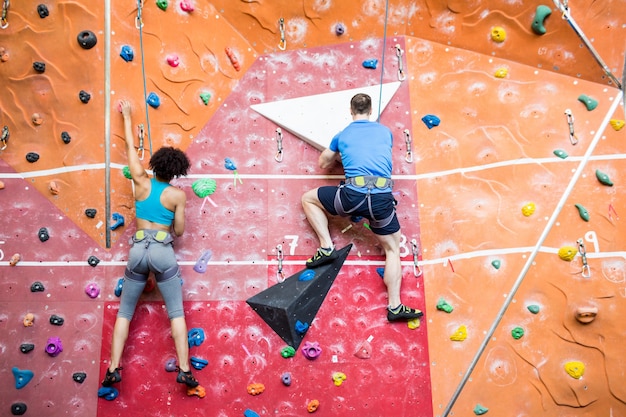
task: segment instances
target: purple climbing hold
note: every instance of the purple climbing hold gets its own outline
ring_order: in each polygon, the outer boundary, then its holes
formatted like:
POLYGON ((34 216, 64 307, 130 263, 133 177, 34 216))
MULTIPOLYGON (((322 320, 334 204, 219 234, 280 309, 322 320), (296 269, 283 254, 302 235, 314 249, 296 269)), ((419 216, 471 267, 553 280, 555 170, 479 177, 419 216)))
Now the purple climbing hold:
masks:
POLYGON ((86 294, 92 299, 97 298, 100 293, 100 289, 96 283, 92 282, 87 285, 85 289, 86 294))
POLYGON ((197 261, 193 268, 195 272, 202 273, 206 272, 207 264, 211 258, 212 256, 212 251, 210 250, 206 250, 197 261))
POLYGON ((174 372, 177 370, 176 359, 177 358, 170 358, 166 361, 165 366, 165 370, 168 372, 174 372))
POLYGON ((301 350, 303 354, 307 359, 312 360, 317 359, 320 355, 322 350, 318 342, 305 342, 305 345, 303 346, 301 350))
POLYGON ((440 124, 440 120, 437 116, 433 115, 425 115, 422 119, 422 120, 428 128, 428 129, 432 129, 434 127, 439 125, 440 124))
POLYGON ((59 337, 50 337, 47 342, 45 349, 45 350, 48 355, 52 357, 56 357, 58 355, 63 351, 63 347, 61 341, 59 337))
POLYGON ((376 69, 378 62, 378 60, 376 59, 370 59, 369 60, 365 60, 362 64, 364 68, 372 69, 376 69))
POLYGON ((281 377, 282 383, 286 386, 290 386, 292 381, 291 374, 290 372, 284 372, 281 377))

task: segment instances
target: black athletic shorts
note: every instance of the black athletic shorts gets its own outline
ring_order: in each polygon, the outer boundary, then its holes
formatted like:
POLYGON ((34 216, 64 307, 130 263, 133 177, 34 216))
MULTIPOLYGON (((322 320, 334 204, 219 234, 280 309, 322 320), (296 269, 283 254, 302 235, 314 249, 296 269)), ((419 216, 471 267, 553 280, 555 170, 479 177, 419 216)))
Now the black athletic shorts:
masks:
MULTIPOLYGON (((394 212, 393 220, 384 228, 378 228, 370 227, 375 234, 382 235, 392 234, 400 230, 400 226, 399 221, 395 212, 395 207, 397 203, 391 192, 371 194, 372 211, 376 220, 383 220, 394 212)), ((344 211, 349 211, 362 202, 365 198, 366 194, 351 189, 344 186, 341 190, 341 200, 344 211)), ((318 188, 318 198, 325 209, 332 215, 337 215, 334 206, 334 202, 335 196, 338 186, 323 186, 318 188)), ((357 210, 349 214, 351 216, 361 216, 371 220, 371 216, 368 207, 367 200, 357 210)))

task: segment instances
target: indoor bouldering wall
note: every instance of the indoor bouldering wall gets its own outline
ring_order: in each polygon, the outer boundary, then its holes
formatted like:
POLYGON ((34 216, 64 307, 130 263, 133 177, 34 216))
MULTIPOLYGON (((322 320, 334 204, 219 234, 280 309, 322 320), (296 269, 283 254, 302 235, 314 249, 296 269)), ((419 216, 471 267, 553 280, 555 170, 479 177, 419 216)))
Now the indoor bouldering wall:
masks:
POLYGON ((530 2, 391 0, 273 2, 177 0, 120 3, 76 1, 1 3, 0 56, 0 293, 1 415, 146 416, 303 416, 470 416, 475 415, 626 416, 620 318, 626 313, 624 164, 623 45, 626 10, 625 1, 530 2), (339 182, 341 167, 322 172, 317 165, 320 147, 349 119, 349 98, 357 91, 367 91, 375 101, 374 115, 394 132, 394 190, 402 229, 403 300, 425 311, 419 323, 387 323, 386 294, 380 274, 384 256, 364 221, 334 218, 330 222, 335 245, 348 251, 342 263, 323 276, 332 284, 297 283, 318 243, 301 210, 300 196, 311 187, 339 182), (166 312, 157 288, 148 286, 137 309, 122 362, 122 379, 113 398, 97 395, 109 358, 111 337, 130 238, 135 230, 132 184, 127 178, 120 99, 131 100, 136 147, 146 166, 151 153, 164 145, 184 148, 193 163, 189 175, 172 182, 187 193, 186 234, 176 240, 193 362, 202 390, 188 393, 170 372, 175 354, 166 312), (278 303, 297 298, 293 310, 307 304, 305 329, 287 341, 278 303))

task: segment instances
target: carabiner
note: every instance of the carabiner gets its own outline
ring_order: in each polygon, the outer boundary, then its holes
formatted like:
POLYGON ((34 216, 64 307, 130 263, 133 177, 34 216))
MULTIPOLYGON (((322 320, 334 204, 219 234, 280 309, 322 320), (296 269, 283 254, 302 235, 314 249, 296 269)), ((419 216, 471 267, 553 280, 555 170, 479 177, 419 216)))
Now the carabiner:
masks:
POLYGON ((413 272, 415 277, 417 277, 421 276, 423 272, 422 271, 418 263, 419 249, 419 248, 415 239, 411 240, 413 259, 413 272))
POLYGON ((4 0, 3 5, 2 13, 0 19, 0 28, 2 29, 6 29, 9 25, 7 17, 8 13, 9 5, 10 5, 9 0, 4 0))
POLYGON ((142 12, 143 4, 144 0, 137 0, 137 15, 135 19, 135 25, 137 29, 141 29, 144 26, 142 18, 142 12))
POLYGON ((138 131, 139 145, 137 150, 138 154, 140 160, 143 160, 145 151, 144 146, 144 125, 139 123, 138 127, 138 131))
POLYGON ((566 109, 564 113, 565 114, 569 129, 569 135, 570 141, 572 145, 576 145, 578 143, 578 139, 575 134, 574 129, 574 118, 572 113, 570 109, 566 109))
POLYGON ((590 269, 587 262, 586 251, 586 249, 582 238, 577 240, 578 250, 579 254, 581 255, 582 263, 582 269, 581 273, 584 278, 589 278, 591 275, 590 269))
POLYGON ((275 156, 275 160, 278 162, 282 162, 283 158, 283 144, 282 146, 283 141, 283 137, 281 128, 276 128, 276 130, 277 152, 275 156))
POLYGON ((281 17, 279 20, 280 41, 280 42, 278 46, 279 49, 284 51, 286 49, 285 28, 284 18, 281 17))
POLYGON ((284 256, 283 254, 282 245, 278 244, 276 248, 277 252, 278 267, 277 272, 277 280, 280 284, 281 283, 285 280, 283 269, 283 260, 284 256))
POLYGON ((413 162, 412 143, 410 132, 407 128, 404 130, 406 149, 406 154, 405 158, 406 162, 411 163, 413 162))
POLYGON ((396 55, 398 59, 398 80, 403 82, 406 78, 406 76, 403 69, 403 65, 402 56, 404 51, 401 48, 399 44, 395 44, 396 51, 396 55))
POLYGON ((5 125, 2 130, 2 133, 0 137, 0 142, 2 142, 2 146, 0 150, 1 151, 7 148, 10 135, 9 128, 5 125))

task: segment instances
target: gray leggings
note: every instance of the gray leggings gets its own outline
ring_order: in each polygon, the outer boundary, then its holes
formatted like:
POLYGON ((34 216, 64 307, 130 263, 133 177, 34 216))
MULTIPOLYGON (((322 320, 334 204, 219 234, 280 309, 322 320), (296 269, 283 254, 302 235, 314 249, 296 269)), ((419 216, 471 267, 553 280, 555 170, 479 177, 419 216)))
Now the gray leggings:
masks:
POLYGON ((175 318, 184 316, 180 269, 177 263, 173 249, 171 236, 163 232, 158 233, 154 230, 140 230, 131 239, 132 246, 130 250, 125 274, 119 310, 117 316, 131 320, 133 316, 138 301, 144 289, 150 272, 154 273, 159 290, 163 297, 170 320, 175 318))

